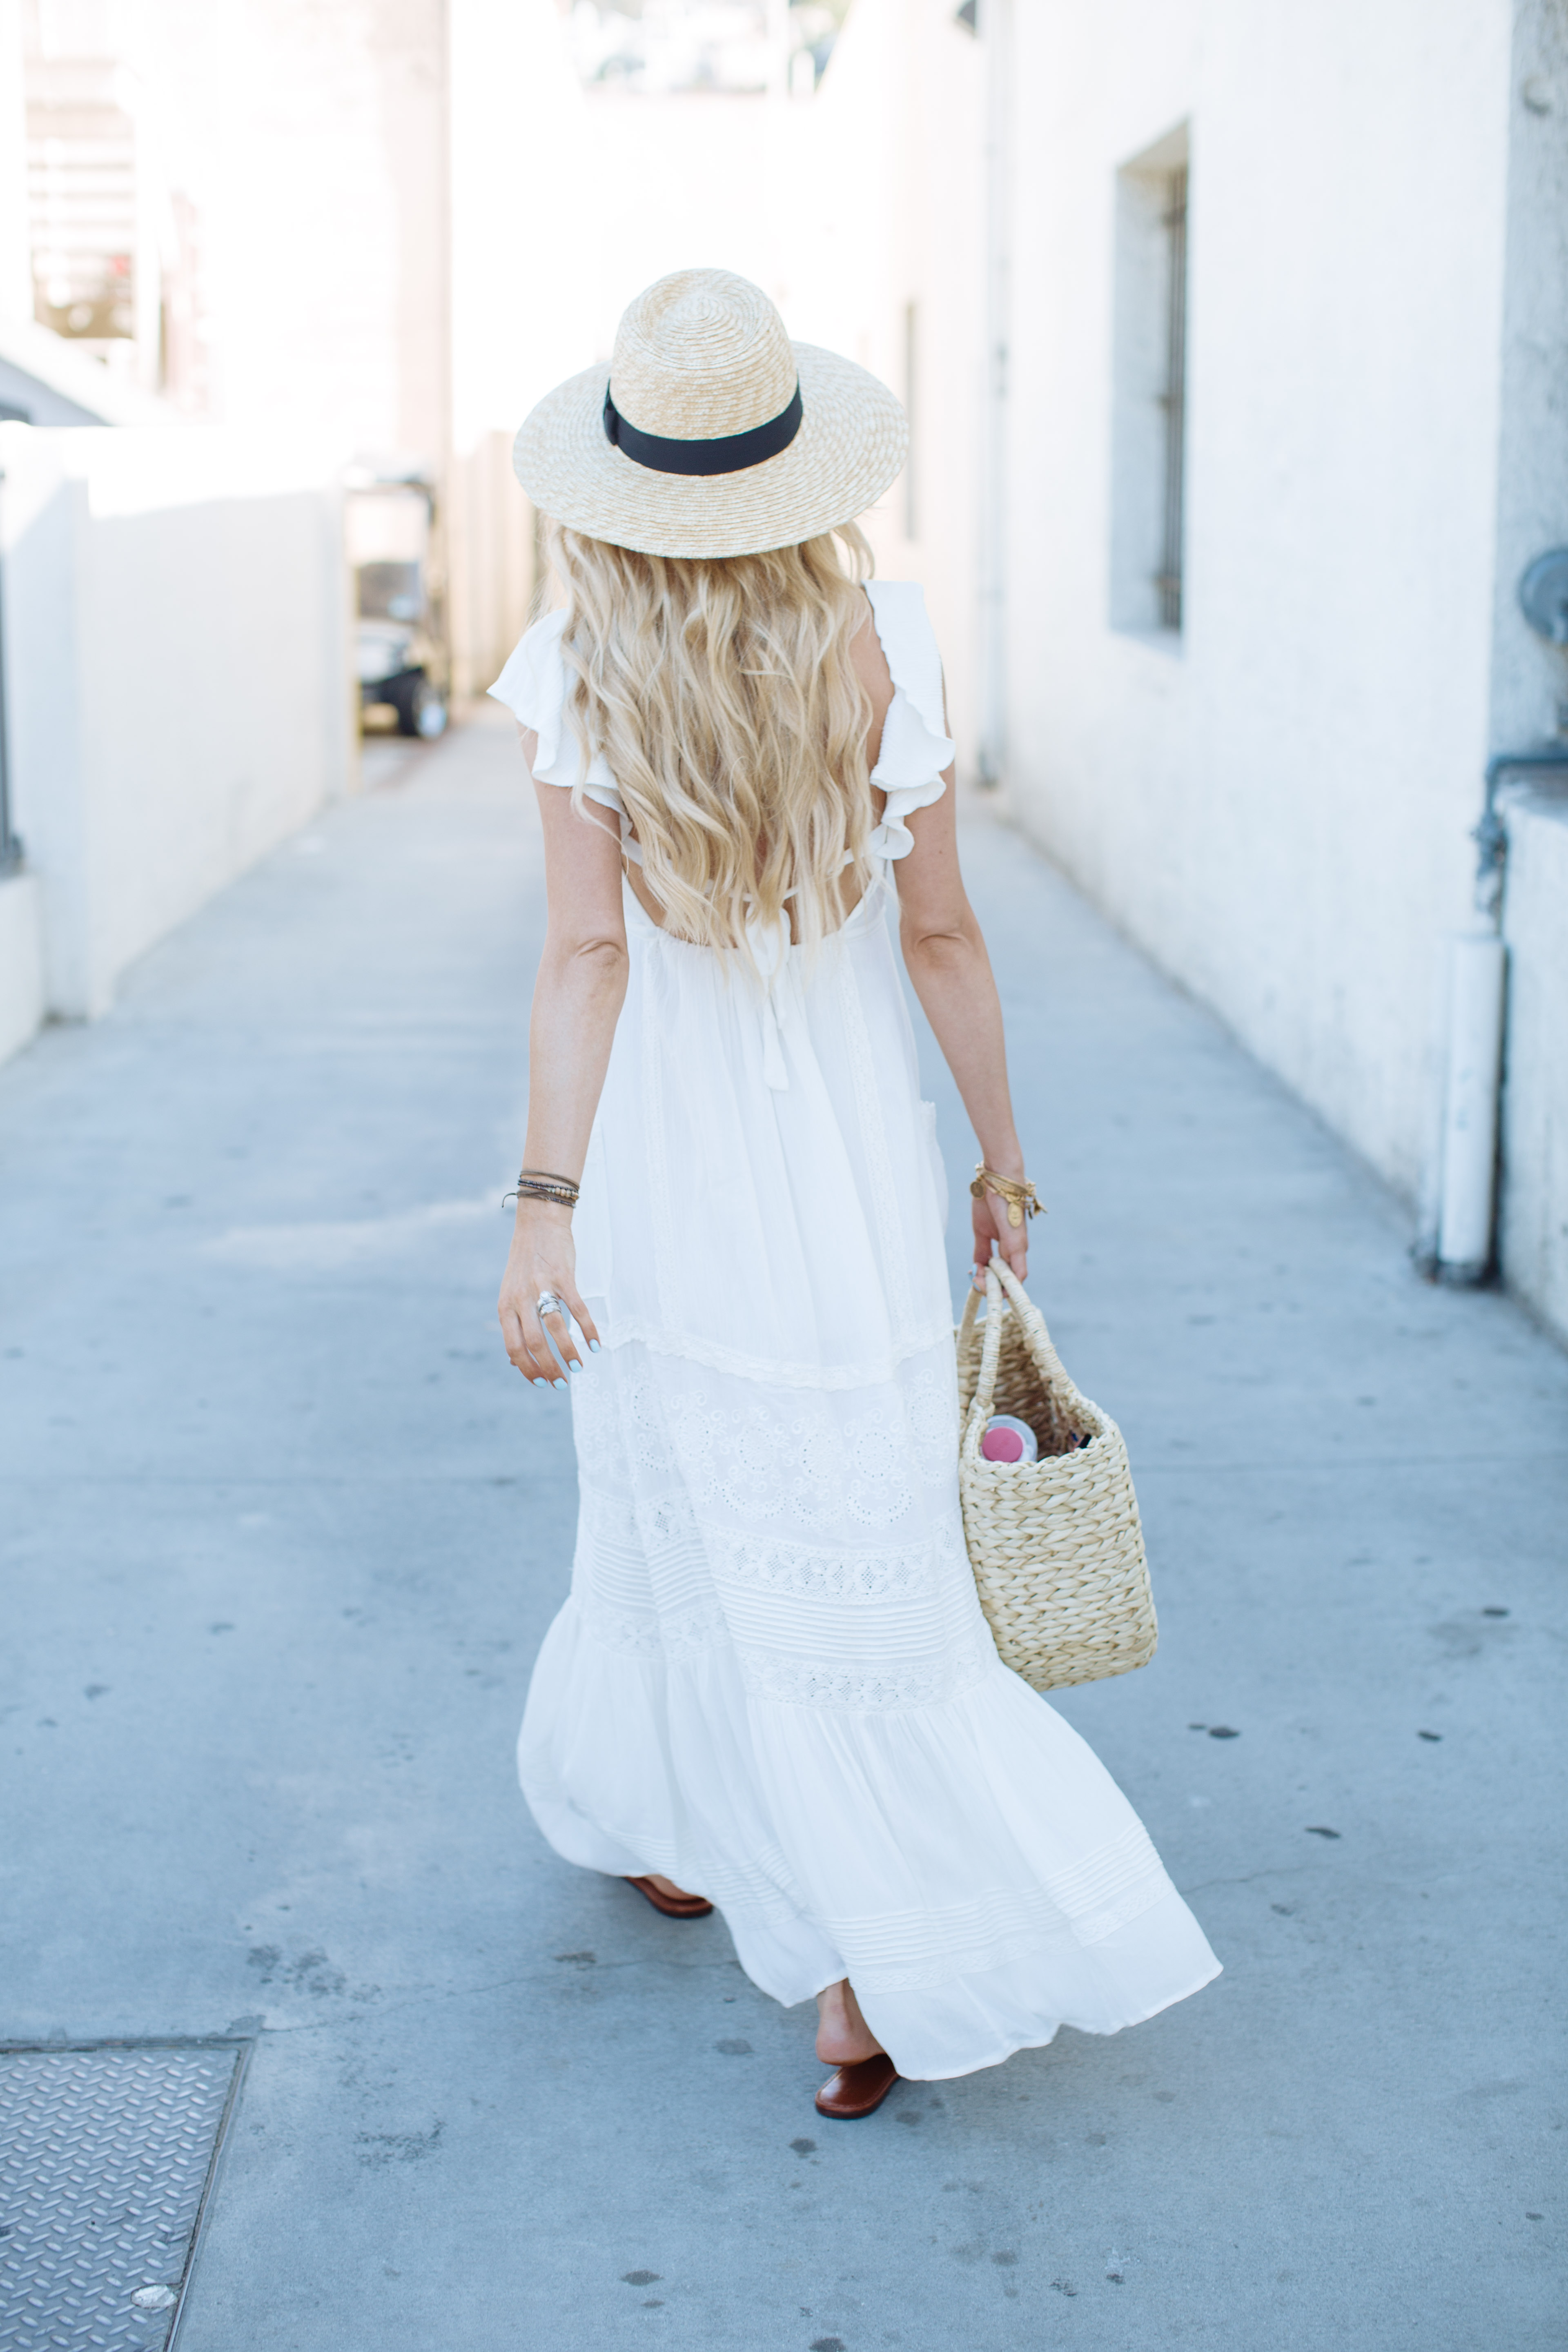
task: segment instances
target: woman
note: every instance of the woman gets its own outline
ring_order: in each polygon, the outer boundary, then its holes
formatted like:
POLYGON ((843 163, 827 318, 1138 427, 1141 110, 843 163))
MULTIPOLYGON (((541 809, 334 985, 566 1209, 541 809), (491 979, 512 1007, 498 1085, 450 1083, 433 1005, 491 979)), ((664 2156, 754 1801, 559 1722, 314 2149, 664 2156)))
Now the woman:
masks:
POLYGON ((966 2074, 1073 2026, 1112 2032, 1199 1989, 1218 1967, 1128 1804, 1077 1734, 999 1661, 976 1601, 958 1508, 954 1353, 942 1244, 944 1183, 884 914, 892 877, 906 967, 975 1126, 986 1188, 973 1204, 977 1265, 997 1249, 1025 1275, 1028 1189, 1010 1106, 998 996, 959 874, 941 667, 918 587, 866 583, 870 555, 855 522, 900 470, 908 436, 899 404, 862 369, 788 338, 764 295, 726 272, 686 271, 648 289, 622 320, 612 361, 559 387, 521 428, 516 469, 550 530, 564 605, 527 633, 493 691, 516 712, 543 821, 550 921, 533 1004, 527 1151, 499 1310, 510 1357, 536 1388, 572 1381, 582 1506, 572 1593, 540 1652, 519 1747, 521 1786, 546 1837, 571 1862, 627 1878, 671 1917, 721 1910, 747 1973, 783 2004, 817 1996, 824 2114, 869 2114, 897 2077, 966 2074))

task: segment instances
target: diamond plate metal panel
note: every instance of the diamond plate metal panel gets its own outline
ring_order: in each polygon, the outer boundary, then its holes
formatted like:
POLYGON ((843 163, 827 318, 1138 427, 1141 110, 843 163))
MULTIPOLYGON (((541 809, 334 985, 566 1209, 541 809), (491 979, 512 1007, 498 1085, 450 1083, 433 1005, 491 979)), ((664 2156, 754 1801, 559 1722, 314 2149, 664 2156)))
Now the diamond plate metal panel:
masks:
POLYGON ((163 2352, 176 2318, 196 2229, 245 2044, 0 2051, 0 2352, 163 2352))

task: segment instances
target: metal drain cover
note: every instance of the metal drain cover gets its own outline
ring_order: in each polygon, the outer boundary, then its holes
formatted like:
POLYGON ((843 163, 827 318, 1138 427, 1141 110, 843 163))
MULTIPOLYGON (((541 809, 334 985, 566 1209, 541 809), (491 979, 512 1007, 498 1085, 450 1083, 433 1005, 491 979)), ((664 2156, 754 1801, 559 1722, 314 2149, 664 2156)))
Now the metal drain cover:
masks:
POLYGON ((203 2205, 248 2043, 216 2041, 178 2044, 115 2044, 54 2049, 0 2049, 0 2352, 115 2352, 121 2347, 163 2352, 177 2314, 203 2205))

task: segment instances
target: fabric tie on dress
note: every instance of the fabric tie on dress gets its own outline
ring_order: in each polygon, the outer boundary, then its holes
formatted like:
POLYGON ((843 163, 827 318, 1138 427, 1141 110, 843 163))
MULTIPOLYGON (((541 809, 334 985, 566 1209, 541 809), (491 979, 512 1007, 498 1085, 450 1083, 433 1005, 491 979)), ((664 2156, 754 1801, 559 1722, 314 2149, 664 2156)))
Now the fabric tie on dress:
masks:
POLYGON ((780 917, 772 923, 751 922, 746 926, 746 938, 761 984, 761 1024, 763 1081, 774 1091, 789 1091, 790 1080, 784 1050, 784 1029, 794 1011, 798 984, 793 985, 787 917, 780 917))

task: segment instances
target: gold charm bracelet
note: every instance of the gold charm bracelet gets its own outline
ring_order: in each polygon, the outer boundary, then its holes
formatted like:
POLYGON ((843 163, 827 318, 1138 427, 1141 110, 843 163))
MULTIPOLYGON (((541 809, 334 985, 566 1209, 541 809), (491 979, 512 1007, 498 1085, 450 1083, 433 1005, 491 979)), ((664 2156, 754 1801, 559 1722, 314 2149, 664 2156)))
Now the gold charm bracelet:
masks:
POLYGON ((978 1200, 992 1192, 1005 1201, 1008 1224, 1015 1229, 1023 1225, 1025 1219, 1044 1213, 1044 1204, 1039 1202, 1034 1185, 1026 1180, 1019 1181, 1005 1177, 979 1163, 970 1188, 973 1196, 978 1200))

